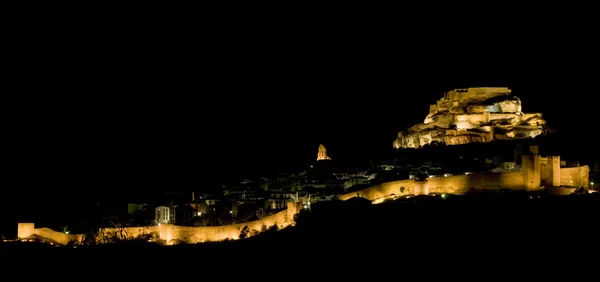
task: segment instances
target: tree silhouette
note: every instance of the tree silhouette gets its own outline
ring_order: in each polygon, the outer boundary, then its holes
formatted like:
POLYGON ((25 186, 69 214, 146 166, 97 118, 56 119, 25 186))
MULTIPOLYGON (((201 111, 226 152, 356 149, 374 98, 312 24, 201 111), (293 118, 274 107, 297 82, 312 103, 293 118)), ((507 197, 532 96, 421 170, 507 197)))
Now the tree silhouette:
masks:
POLYGON ((241 239, 247 238, 250 232, 250 230, 248 226, 249 225, 246 225, 241 229, 239 237, 241 239))

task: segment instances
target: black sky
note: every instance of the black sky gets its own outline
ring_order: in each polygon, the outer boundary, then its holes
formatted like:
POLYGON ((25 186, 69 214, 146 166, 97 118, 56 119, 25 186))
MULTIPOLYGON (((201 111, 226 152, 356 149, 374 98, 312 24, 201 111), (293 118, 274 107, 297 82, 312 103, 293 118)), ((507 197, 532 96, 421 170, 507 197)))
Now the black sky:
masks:
POLYGON ((450 28, 422 29, 419 23, 393 25, 389 23, 353 24, 331 21, 320 25, 295 23, 288 26, 267 21, 257 25, 237 23, 192 26, 155 24, 95 25, 85 29, 49 30, 39 26, 12 42, 5 88, 7 96, 7 130, 10 190, 57 189, 61 191, 125 191, 198 189, 216 185, 227 177, 247 171, 267 171, 308 164, 315 159, 318 145, 324 143, 335 158, 360 159, 389 150, 397 132, 423 120, 430 105, 450 89, 482 86, 508 86, 522 99, 524 111, 541 111, 552 126, 560 129, 565 145, 586 148, 596 143, 591 131, 581 131, 582 126, 590 127, 596 116, 595 104, 598 57, 595 42, 579 29, 527 29, 517 35, 515 29, 461 34, 450 28))

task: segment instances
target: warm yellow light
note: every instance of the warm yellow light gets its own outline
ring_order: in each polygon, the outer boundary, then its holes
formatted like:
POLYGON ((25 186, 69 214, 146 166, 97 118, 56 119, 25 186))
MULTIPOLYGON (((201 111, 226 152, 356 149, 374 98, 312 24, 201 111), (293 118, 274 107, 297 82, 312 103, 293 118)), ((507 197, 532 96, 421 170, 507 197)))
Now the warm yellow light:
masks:
POLYGON ((327 157, 326 149, 323 144, 320 144, 318 152, 317 161, 324 160, 331 160, 331 159, 328 155, 327 157))

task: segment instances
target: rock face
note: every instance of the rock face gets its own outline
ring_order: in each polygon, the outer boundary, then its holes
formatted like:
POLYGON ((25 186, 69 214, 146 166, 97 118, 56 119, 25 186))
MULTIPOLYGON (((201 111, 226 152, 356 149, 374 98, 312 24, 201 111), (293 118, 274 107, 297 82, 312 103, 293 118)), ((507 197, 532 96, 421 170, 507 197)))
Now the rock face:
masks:
POLYGON ((328 156, 327 155, 325 146, 322 144, 320 144, 318 151, 317 161, 324 160, 330 160, 332 159, 328 156))
POLYGON ((444 143, 448 145, 456 145, 474 142, 488 142, 494 140, 519 139, 534 137, 546 133, 546 122, 542 117, 542 113, 522 113, 521 108, 521 102, 519 98, 512 95, 510 88, 490 87, 480 88, 456 89, 446 93, 436 104, 430 105, 430 110, 423 123, 412 126, 405 132, 399 132, 397 138, 393 143, 394 149, 407 148, 418 148, 433 142, 444 143))

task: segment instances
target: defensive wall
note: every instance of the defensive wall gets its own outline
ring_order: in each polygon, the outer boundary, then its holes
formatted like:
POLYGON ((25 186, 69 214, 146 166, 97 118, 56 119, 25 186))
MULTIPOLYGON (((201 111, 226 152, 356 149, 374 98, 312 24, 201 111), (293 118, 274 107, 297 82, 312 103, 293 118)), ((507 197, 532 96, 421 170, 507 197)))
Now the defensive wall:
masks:
MULTIPOLYGON (((171 244, 177 241, 188 243, 197 243, 211 241, 220 241, 228 239, 238 239, 243 228, 247 225, 250 232, 247 236, 251 236, 275 225, 280 229, 294 224, 294 217, 302 208, 302 203, 298 202, 288 202, 286 210, 277 213, 259 220, 231 225, 203 227, 194 227, 180 226, 169 224, 162 224, 158 226, 131 227, 115 228, 105 228, 100 231, 97 240, 104 236, 120 236, 126 239, 135 239, 141 235, 150 234, 155 234, 159 240, 164 240, 167 244, 171 244)), ((35 228, 34 223, 18 223, 18 239, 24 239, 33 235, 37 235, 55 241, 60 244, 65 245, 72 243, 81 243, 84 238, 84 234, 67 234, 46 228, 35 228)))
POLYGON ((17 238, 22 239, 27 238, 34 235, 53 240, 59 244, 66 245, 72 242, 80 242, 83 240, 84 234, 66 234, 62 232, 58 232, 47 228, 35 228, 34 223, 18 223, 18 227, 17 238))
POLYGON ((371 187, 358 191, 347 193, 340 196, 337 198, 344 201, 354 197, 360 197, 368 199, 372 201, 378 199, 387 197, 391 195, 401 196, 410 195, 414 195, 415 187, 415 180, 402 180, 396 181, 383 183, 375 185, 371 187))
POLYGON ((560 186, 568 186, 583 187, 589 190, 589 166, 584 166, 578 167, 560 168, 560 186))
POLYGON ((392 197, 411 195, 425 195, 433 193, 444 194, 462 194, 470 191, 483 190, 495 190, 502 189, 525 190, 523 183, 523 172, 501 172, 499 173, 485 173, 462 175, 456 175, 445 177, 433 177, 422 181, 418 180, 404 180, 382 183, 362 190, 344 194, 339 197, 340 200, 346 200, 355 197, 361 197, 376 202, 381 199, 392 197))
POLYGON ((523 172, 518 172, 478 173, 428 178, 422 181, 418 180, 404 180, 381 183, 365 189, 344 194, 339 197, 340 200, 346 200, 355 197, 361 197, 377 203, 389 198, 410 195, 443 194, 463 194, 467 192, 506 189, 517 191, 538 191, 544 189, 553 194, 562 195, 569 195, 579 187, 588 188, 589 166, 556 169, 561 160, 556 156, 545 158, 534 155, 523 157, 523 172), (560 182, 555 181, 560 178, 560 182))

